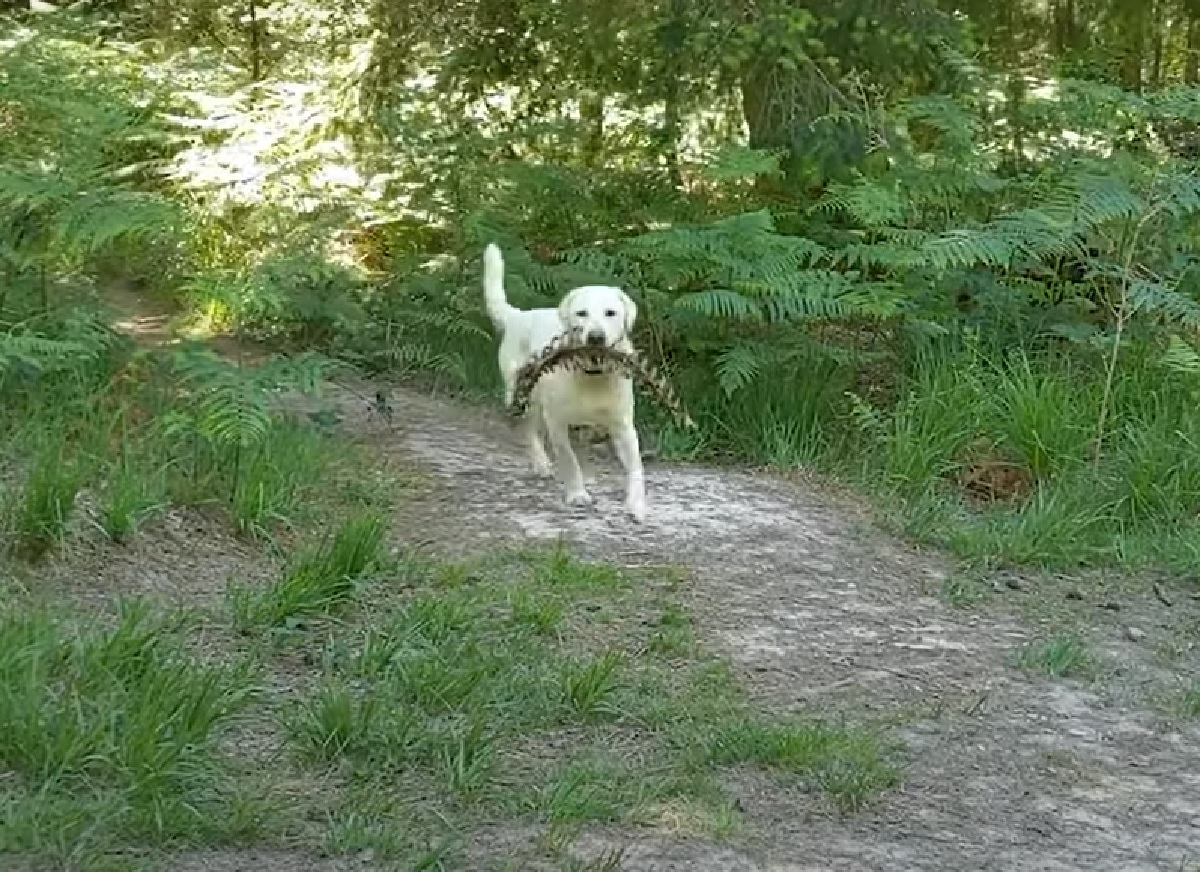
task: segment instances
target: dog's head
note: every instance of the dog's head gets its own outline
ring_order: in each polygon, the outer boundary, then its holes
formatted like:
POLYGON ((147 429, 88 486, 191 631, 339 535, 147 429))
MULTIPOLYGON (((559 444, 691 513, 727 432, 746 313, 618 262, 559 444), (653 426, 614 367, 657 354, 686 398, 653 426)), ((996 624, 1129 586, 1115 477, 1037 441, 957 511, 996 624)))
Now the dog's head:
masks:
POLYGON ((599 347, 614 347, 624 340, 632 330, 637 316, 637 306, 629 296, 619 288, 607 286, 583 286, 570 291, 559 304, 558 313, 565 330, 577 333, 587 344, 599 347))

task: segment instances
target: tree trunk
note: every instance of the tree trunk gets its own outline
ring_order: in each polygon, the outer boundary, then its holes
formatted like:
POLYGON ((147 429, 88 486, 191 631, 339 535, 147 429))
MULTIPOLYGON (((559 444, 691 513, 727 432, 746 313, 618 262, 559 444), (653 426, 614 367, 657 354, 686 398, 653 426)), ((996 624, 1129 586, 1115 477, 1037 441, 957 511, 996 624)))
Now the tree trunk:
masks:
POLYGON ((258 8, 256 0, 249 0, 249 35, 251 70, 251 79, 255 82, 261 81, 263 69, 261 24, 258 17, 258 8))
POLYGON ((672 76, 668 79, 665 97, 664 118, 662 135, 664 155, 667 167, 669 180, 672 186, 678 189, 682 187, 682 180, 679 162, 678 144, 680 136, 681 98, 678 76, 672 76))
POLYGON ((1184 79, 1186 84, 1195 85, 1200 81, 1200 18, 1189 17, 1187 24, 1187 46, 1184 67, 1184 79))
POLYGON ((1075 0, 1055 0, 1053 16, 1055 52, 1060 56, 1065 55, 1078 47, 1078 26, 1076 14, 1075 0))
POLYGON ((597 165, 604 152, 604 119, 605 99, 603 94, 589 93, 580 99, 580 116, 584 126, 584 137, 582 145, 583 164, 590 167, 597 165))
POLYGON ((1152 45, 1149 84, 1150 88, 1154 90, 1158 89, 1162 83, 1166 35, 1167 27, 1165 3, 1161 0, 1155 0, 1151 16, 1152 30, 1150 37, 1152 45))
POLYGON ((1012 73, 1009 78, 1007 90, 1007 119, 1011 134, 1011 144, 1013 159, 1015 166, 1022 166, 1025 160, 1023 104, 1026 96, 1027 86, 1024 76, 1018 73, 1012 73))
POLYGON ((780 113, 774 110, 774 73, 767 64, 758 64, 743 75, 740 85, 743 114, 749 134, 749 147, 756 149, 770 149, 789 148, 791 144, 790 130, 786 124, 781 123, 780 113))
POLYGON ((668 20, 660 31, 659 38, 665 58, 665 76, 664 115, 662 131, 662 147, 671 184, 678 189, 682 187, 678 150, 679 144, 683 94, 682 84, 683 68, 683 51, 687 35, 687 22, 685 18, 688 0, 670 0, 668 20))
POLYGON ((1138 0, 1134 3, 1127 0, 1128 5, 1121 18, 1127 30, 1126 41, 1123 50, 1119 70, 1120 82, 1126 89, 1140 94, 1144 87, 1144 66, 1147 43, 1147 20, 1149 16, 1144 6, 1145 0, 1138 0))

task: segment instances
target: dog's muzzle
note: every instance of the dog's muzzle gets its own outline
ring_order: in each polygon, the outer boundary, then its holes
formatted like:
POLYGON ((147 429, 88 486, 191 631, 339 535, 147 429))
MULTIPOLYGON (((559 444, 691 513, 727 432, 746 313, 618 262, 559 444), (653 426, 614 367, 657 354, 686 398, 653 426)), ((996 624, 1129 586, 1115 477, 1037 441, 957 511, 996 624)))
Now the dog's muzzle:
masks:
MULTIPOLYGON (((607 335, 602 331, 590 331, 585 338, 585 344, 591 348, 604 348, 607 343, 607 335)), ((590 375, 599 375, 603 373, 603 366, 598 360, 594 360, 590 366, 583 368, 584 373, 590 375)))

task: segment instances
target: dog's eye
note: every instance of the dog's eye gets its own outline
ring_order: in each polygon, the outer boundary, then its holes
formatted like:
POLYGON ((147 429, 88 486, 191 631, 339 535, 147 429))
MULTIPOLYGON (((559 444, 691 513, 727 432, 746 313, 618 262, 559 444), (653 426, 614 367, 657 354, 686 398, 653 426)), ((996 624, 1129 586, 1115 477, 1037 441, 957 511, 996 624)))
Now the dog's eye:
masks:
POLYGON ((617 316, 617 311, 610 309, 605 311, 605 316, 608 318, 613 318, 617 316))
POLYGON ((588 314, 586 310, 580 310, 575 313, 577 317, 582 318, 586 318, 588 314))

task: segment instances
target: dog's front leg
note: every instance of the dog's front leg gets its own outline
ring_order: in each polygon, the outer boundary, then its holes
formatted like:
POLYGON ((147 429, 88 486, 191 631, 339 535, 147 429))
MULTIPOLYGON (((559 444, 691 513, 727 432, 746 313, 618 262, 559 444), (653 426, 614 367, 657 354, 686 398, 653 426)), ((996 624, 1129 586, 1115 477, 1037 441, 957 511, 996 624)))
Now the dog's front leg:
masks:
POLYGON ((646 507, 644 473, 637 432, 632 422, 628 422, 613 433, 613 447, 627 475, 626 508, 635 521, 642 522, 646 514, 646 507))
POLYGON ((550 477, 553 473, 553 467, 544 447, 541 434, 542 415, 540 407, 534 407, 527 412, 522 424, 522 429, 527 448, 529 458, 534 474, 540 477, 550 477))
POLYGON ((580 467, 571 443, 568 426, 554 421, 547 421, 547 428, 559 478, 565 487, 567 505, 586 505, 592 501, 585 487, 580 467))

